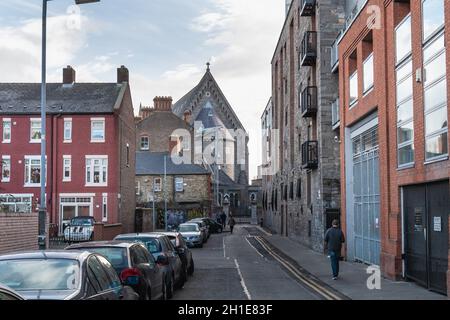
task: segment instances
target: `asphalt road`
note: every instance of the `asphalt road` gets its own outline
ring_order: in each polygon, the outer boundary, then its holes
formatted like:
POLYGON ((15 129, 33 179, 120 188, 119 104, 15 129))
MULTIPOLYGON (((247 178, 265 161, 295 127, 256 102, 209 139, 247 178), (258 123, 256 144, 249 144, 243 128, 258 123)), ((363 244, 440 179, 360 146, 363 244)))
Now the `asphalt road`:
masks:
POLYGON ((289 268, 284 265, 272 255, 257 241, 258 235, 262 235, 260 230, 250 226, 236 225, 233 235, 228 232, 220 234, 213 234, 203 248, 192 248, 195 266, 194 274, 185 285, 183 289, 177 291, 173 299, 177 300, 275 300, 279 299, 288 300, 303 300, 324 299, 322 296, 300 281, 289 268))

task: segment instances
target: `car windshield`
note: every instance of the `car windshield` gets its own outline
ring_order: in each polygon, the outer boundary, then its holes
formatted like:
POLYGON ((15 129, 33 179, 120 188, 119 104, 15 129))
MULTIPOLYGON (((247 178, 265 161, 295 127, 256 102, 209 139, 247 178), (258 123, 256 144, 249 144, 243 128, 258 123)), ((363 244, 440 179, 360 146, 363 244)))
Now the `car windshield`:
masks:
POLYGON ((115 239, 117 240, 121 240, 139 242, 143 243, 146 247, 150 253, 157 253, 162 251, 160 242, 156 238, 148 237, 119 237, 115 239))
POLYGON ((88 218, 75 218, 71 220, 70 223, 71 226, 92 226, 93 224, 93 220, 88 218))
POLYGON ((80 285, 80 269, 78 261, 71 259, 18 259, 16 260, 8 260, 0 261, 0 283, 4 284, 14 290, 19 291, 44 290, 69 290, 74 291, 78 289, 80 285))
POLYGON ((189 225, 180 225, 179 228, 179 232, 194 232, 198 231, 198 226, 196 225, 191 224, 189 225))
POLYGON ((114 247, 93 247, 81 248, 77 247, 76 250, 85 250, 89 252, 97 253, 105 257, 111 264, 117 273, 120 274, 124 269, 128 268, 128 257, 126 248, 114 247))

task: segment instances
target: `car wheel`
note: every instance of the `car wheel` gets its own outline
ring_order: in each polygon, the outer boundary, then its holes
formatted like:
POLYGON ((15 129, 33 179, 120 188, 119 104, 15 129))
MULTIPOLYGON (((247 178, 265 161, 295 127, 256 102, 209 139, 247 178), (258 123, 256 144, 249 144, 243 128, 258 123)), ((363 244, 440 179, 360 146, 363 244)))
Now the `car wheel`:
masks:
POLYGON ((191 259, 191 263, 189 268, 188 271, 188 275, 191 276, 193 275, 194 271, 194 263, 193 259, 191 259))

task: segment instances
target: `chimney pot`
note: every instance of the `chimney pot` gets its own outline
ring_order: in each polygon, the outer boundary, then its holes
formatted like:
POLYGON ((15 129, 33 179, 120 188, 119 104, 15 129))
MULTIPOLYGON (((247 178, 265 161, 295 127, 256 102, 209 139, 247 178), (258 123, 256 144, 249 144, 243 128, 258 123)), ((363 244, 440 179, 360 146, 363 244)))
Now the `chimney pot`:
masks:
POLYGON ((155 97, 153 101, 154 101, 154 109, 158 111, 171 111, 172 109, 172 101, 173 103, 172 97, 168 96, 170 97, 155 97))
POLYGON ((63 69, 63 84, 74 84, 76 79, 76 72, 69 64, 67 67, 63 69))
POLYGON ((117 83, 121 84, 121 83, 125 82, 129 82, 129 71, 126 67, 122 65, 121 67, 117 69, 117 83))

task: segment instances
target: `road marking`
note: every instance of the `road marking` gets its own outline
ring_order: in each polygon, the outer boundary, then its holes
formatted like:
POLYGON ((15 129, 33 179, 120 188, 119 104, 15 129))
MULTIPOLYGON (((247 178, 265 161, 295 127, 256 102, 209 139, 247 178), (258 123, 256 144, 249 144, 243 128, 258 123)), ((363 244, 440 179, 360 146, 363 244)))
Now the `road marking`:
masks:
POLYGON ((257 254, 261 256, 262 258, 266 258, 250 243, 249 238, 251 237, 245 237, 246 240, 251 247, 255 250, 257 254))
POLYGON ((237 261, 237 259, 234 259, 235 264, 239 275, 241 280, 240 282, 242 287, 243 287, 244 292, 246 295, 248 300, 252 300, 252 299, 247 287, 246 286, 244 279, 241 272, 240 267, 237 261))
POLYGON ((268 253, 272 256, 279 262, 287 269, 298 279, 303 283, 324 297, 329 300, 342 300, 342 299, 324 287, 319 284, 314 282, 307 278, 298 271, 292 264, 285 260, 276 253, 264 243, 262 237, 254 237, 268 253))
POLYGON ((272 234, 271 234, 259 226, 257 226, 257 227, 260 231, 264 233, 268 236, 272 236, 272 234))
POLYGON ((226 254, 225 243, 225 237, 221 238, 223 239, 223 248, 224 258, 226 258, 226 254))

